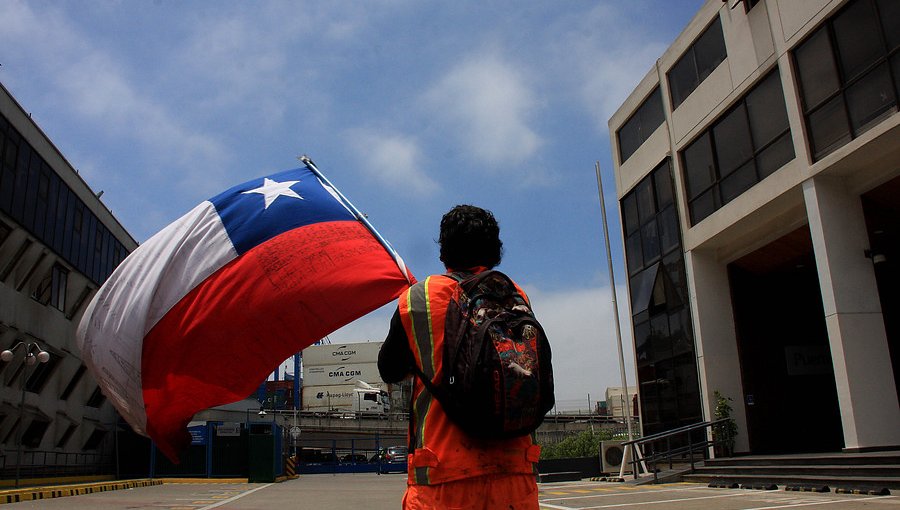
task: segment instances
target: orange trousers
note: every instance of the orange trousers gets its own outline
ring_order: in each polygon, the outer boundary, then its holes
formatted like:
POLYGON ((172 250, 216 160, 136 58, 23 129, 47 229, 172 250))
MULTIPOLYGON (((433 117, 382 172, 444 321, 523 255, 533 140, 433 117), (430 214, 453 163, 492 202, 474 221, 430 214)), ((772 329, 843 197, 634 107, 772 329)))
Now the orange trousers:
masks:
POLYGON ((466 479, 435 485, 409 485, 403 499, 402 508, 406 510, 446 510, 455 509, 478 510, 539 510, 538 491, 534 475, 517 474, 513 475, 489 475, 466 479))

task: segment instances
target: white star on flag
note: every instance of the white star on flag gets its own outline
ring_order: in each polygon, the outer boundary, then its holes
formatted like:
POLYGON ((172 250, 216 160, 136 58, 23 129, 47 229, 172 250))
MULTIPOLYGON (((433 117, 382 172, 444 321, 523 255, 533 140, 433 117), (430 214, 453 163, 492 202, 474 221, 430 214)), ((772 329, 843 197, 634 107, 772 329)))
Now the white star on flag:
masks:
POLYGON ((264 178, 264 182, 262 186, 254 189, 242 192, 243 194, 258 193, 264 196, 265 204, 265 210, 280 196, 286 196, 303 200, 304 199, 289 187, 301 181, 292 181, 278 182, 268 178, 264 178))

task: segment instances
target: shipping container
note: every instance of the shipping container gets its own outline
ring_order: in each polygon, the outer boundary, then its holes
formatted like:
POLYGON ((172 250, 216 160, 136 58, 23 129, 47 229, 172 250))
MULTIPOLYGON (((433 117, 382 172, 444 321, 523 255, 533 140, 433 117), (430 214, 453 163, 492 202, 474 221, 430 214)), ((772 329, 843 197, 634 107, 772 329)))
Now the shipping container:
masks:
POLYGON ((362 363, 376 363, 379 351, 383 342, 378 342, 316 345, 308 347, 302 351, 303 367, 335 365, 349 363, 353 364, 362 363))
POLYGON ((340 385, 346 384, 353 385, 358 381, 362 381, 371 384, 382 383, 378 369, 377 363, 371 363, 346 364, 334 365, 310 366, 303 365, 303 379, 304 387, 317 386, 340 385))

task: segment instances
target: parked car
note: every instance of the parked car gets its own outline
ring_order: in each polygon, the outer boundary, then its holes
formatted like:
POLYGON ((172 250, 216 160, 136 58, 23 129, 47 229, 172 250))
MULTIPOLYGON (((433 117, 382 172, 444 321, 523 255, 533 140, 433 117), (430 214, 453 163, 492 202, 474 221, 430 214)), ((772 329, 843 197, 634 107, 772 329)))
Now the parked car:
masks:
POLYGON ((367 461, 365 455, 361 454, 346 454, 341 458, 341 462, 346 463, 366 463, 367 461))
POLYGON ((408 448, 404 446, 393 446, 384 450, 384 451, 380 458, 379 470, 379 474, 391 472, 407 472, 407 464, 408 448))

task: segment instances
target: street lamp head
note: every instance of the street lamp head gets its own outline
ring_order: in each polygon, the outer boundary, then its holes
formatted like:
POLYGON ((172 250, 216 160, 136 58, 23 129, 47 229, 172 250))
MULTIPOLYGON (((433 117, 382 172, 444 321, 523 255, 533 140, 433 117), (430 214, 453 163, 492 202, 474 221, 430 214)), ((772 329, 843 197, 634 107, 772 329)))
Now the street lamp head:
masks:
POLYGON ((26 354, 25 363, 30 366, 30 365, 34 365, 36 362, 36 358, 34 354, 30 352, 26 354))
POLYGON ((41 351, 37 353, 37 359, 40 363, 44 363, 48 362, 50 358, 50 354, 46 351, 41 350, 41 351))
POLYGON ((0 360, 7 362, 11 361, 13 359, 14 353, 10 350, 6 349, 8 350, 3 350, 0 354, 0 360))

